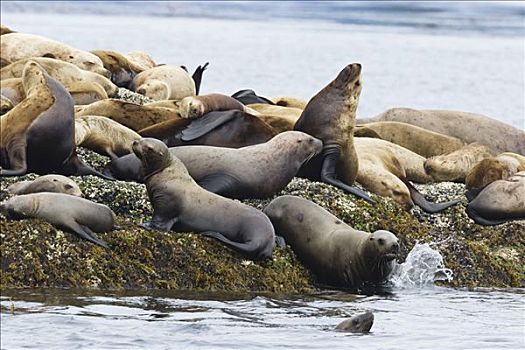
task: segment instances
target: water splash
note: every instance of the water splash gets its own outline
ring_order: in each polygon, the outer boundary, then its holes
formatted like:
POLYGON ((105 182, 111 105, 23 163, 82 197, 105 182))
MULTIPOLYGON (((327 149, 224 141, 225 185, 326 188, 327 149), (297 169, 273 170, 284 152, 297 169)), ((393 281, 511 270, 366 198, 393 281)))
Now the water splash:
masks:
POLYGON ((437 281, 452 281, 453 272, 444 266, 443 258, 439 252, 431 248, 429 244, 421 244, 417 243, 409 253, 404 263, 400 264, 396 264, 390 278, 390 280, 396 288, 408 289, 409 288, 421 288, 427 286, 432 285, 437 281))

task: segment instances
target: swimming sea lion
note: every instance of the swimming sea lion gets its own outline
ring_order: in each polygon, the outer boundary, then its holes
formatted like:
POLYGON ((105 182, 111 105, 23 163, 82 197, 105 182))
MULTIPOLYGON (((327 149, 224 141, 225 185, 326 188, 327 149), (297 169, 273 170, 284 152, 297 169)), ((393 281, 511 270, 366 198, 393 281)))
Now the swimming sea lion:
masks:
POLYGON ((86 165, 77 157, 74 139, 74 107, 72 98, 65 88, 57 81, 49 76, 37 62, 29 61, 24 69, 23 80, 26 98, 10 111, 0 117, 0 159, 2 168, 0 172, 1 176, 18 176, 30 172, 45 174, 56 172, 66 175, 95 175, 107 178, 86 165))
POLYGON ((54 58, 71 63, 84 70, 90 71, 104 76, 110 78, 110 73, 103 66, 102 62, 97 56, 85 51, 77 49, 63 43, 41 36, 31 34, 19 33, 11 33, 2 35, 1 46, 1 53, 2 57, 12 62, 23 59, 30 58, 45 57, 54 58))
POLYGON ((497 225, 508 221, 525 219, 525 172, 519 172, 507 180, 498 180, 493 182, 488 185, 471 201, 467 205, 466 209, 467 215, 478 224, 483 225, 497 225))
POLYGON ((159 140, 148 138, 144 138, 133 142, 133 150, 142 163, 144 171, 146 187, 153 209, 153 219, 145 227, 167 231, 171 230, 182 231, 195 231, 207 236, 214 237, 229 247, 249 256, 253 259, 266 259, 272 256, 275 238, 273 227, 268 217, 256 209, 249 206, 217 195, 207 191, 196 184, 180 160, 171 155, 166 145, 159 140))
POLYGON ((266 104, 262 104, 252 104, 248 105, 248 107, 260 113, 259 118, 263 120, 278 132, 293 130, 294 126, 301 115, 303 110, 302 109, 266 104))
POLYGON ((357 177, 358 169, 358 158, 353 143, 353 131, 355 120, 355 115, 361 90, 360 76, 361 72, 361 64, 354 63, 346 66, 331 83, 324 88, 310 100, 295 125, 294 130, 305 132, 323 141, 324 145, 322 155, 316 157, 304 166, 300 175, 315 181, 319 180, 335 186, 366 200, 371 203, 375 202, 365 193, 352 185, 357 177))
POLYGON ((370 233, 354 229, 315 203, 299 197, 286 195, 276 198, 264 209, 264 213, 269 217, 277 233, 283 236, 285 240, 303 263, 312 270, 321 282, 325 282, 331 285, 352 288, 359 288, 366 284, 380 284, 386 281, 393 268, 393 261, 399 252, 399 242, 395 235, 388 231, 381 230, 370 233))
POLYGON ((494 155, 490 148, 484 145, 476 143, 472 143, 448 154, 432 157, 427 159, 424 164, 425 171, 436 181, 445 181, 464 182, 467 175, 472 168, 483 159, 492 157, 494 155))
POLYGON ((357 333, 368 333, 373 325, 374 317, 373 312, 366 312, 366 313, 355 315, 348 319, 341 322, 335 329, 337 330, 350 332, 357 333))
POLYGON ((115 215, 111 209, 105 205, 92 202, 88 200, 67 194, 44 192, 31 194, 21 195, 15 196, 4 202, 0 203, 0 212, 10 219, 38 218, 48 222, 57 227, 66 231, 72 232, 82 238, 105 248, 109 248, 106 242, 98 238, 95 233, 111 231, 114 227, 115 215))
POLYGON ((181 118, 192 119, 198 118, 208 113, 214 111, 220 111, 237 110, 249 113, 252 111, 241 103, 230 96, 215 93, 201 96, 191 96, 183 98, 180 103, 181 118))
POLYGON ((84 147, 94 151, 102 155, 108 156, 114 159, 124 155, 132 153, 132 142, 141 138, 141 136, 132 130, 108 118, 100 116, 82 116, 75 118, 75 145, 84 147))
POLYGON ((276 105, 294 108, 303 109, 303 111, 307 104, 307 101, 300 99, 288 96, 279 96, 269 99, 276 105))
POLYGON ((59 175, 43 175, 32 181, 22 181, 12 184, 7 188, 7 192, 11 194, 19 195, 42 192, 50 192, 61 193, 81 197, 83 196, 82 192, 76 182, 65 176, 59 175))
POLYGON ((385 122, 374 122, 363 125, 357 125, 354 131, 354 136, 365 136, 360 134, 364 128, 372 130, 378 134, 381 139, 394 143, 410 150, 426 158, 438 155, 447 154, 452 152, 464 146, 466 144, 460 139, 431 131, 417 126, 405 123, 383 121, 385 122))
POLYGON ((191 77, 185 70, 180 67, 171 65, 162 65, 143 71, 135 76, 131 85, 133 90, 138 93, 148 97, 154 100, 166 100, 171 99, 180 100, 188 96, 195 96, 196 92, 195 83, 191 77))
POLYGON ((514 127, 486 116, 472 113, 442 110, 418 110, 406 108, 392 108, 372 118, 358 120, 357 124, 365 124, 370 122, 387 121, 396 121, 411 124, 439 133, 458 138, 467 143, 478 143, 489 147, 493 153, 512 152, 525 155, 525 131, 514 127))

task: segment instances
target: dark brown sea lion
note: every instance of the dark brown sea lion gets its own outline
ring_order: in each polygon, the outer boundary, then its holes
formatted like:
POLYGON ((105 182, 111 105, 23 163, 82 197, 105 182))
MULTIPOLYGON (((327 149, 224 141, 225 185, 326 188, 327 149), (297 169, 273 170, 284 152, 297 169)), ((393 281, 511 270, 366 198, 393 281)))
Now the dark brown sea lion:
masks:
POLYGON ((353 130, 355 123, 355 116, 361 90, 360 76, 361 72, 361 65, 356 62, 345 67, 334 80, 319 92, 309 101, 296 124, 294 130, 305 132, 323 141, 324 145, 322 155, 316 157, 304 166, 300 175, 315 181, 319 180, 335 186, 366 200, 371 203, 375 203, 368 195, 359 189, 351 186, 357 177, 358 169, 358 158, 353 143, 353 130))
POLYGON ((274 105, 274 103, 265 97, 259 96, 253 90, 249 89, 243 89, 245 90, 240 90, 230 96, 245 105, 254 104, 267 104, 274 105))
POLYGON ((0 211, 10 219, 38 218, 48 222, 57 227, 66 231, 72 232, 82 238, 108 249, 107 243, 97 237, 95 232, 107 232, 112 230, 114 226, 115 215, 110 208, 105 205, 92 202, 88 200, 67 194, 43 192, 34 194, 20 195, 15 196, 4 202, 0 203, 0 211))
POLYGON ((158 140, 149 138, 145 138, 134 142, 133 147, 134 152, 141 160, 144 170, 146 187, 153 209, 153 219, 144 227, 167 231, 171 230, 180 231, 194 231, 217 239, 229 247, 246 255, 253 259, 266 259, 271 258, 275 240, 274 230, 268 217, 258 210, 249 206, 220 196, 207 191, 200 187, 191 177, 182 162, 171 154, 165 144, 158 140))
POLYGON ((65 88, 46 73, 44 69, 35 62, 29 61, 24 69, 23 80, 26 98, 10 111, 0 117, 0 152, 1 168, 0 175, 5 176, 19 176, 31 171, 40 174, 47 174, 56 172, 66 175, 94 175, 106 177, 86 165, 77 157, 74 139, 74 107, 72 98, 65 88))
POLYGON ((76 182, 62 175, 45 175, 39 177, 32 181, 22 181, 12 184, 7 188, 7 192, 11 194, 19 195, 42 192, 50 192, 61 193, 81 197, 83 196, 82 192, 76 182))
POLYGON ((366 313, 355 315, 348 319, 341 322, 335 329, 337 330, 356 333, 368 333, 373 325, 374 317, 373 312, 366 312, 366 313))
POLYGON ((391 272, 393 267, 393 261, 399 252, 399 242, 395 235, 388 231, 379 230, 372 233, 356 230, 343 222, 315 203, 299 197, 286 195, 276 198, 264 209, 264 213, 270 218, 277 233, 282 236, 303 263, 314 272, 320 281, 331 285, 352 288, 359 288, 367 284, 376 285, 384 283, 391 272))

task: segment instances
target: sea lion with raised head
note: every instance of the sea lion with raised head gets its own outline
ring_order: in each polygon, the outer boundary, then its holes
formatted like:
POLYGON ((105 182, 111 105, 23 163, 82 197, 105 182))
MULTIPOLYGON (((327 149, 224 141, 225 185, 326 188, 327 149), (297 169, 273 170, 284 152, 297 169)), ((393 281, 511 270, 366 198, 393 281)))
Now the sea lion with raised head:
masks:
POLYGON ((59 228, 73 233, 82 238, 107 249, 108 247, 107 243, 96 236, 96 233, 111 231, 114 227, 115 215, 111 209, 105 205, 96 203, 79 197, 60 193, 41 192, 32 194, 20 195, 15 196, 0 204, 0 212, 4 214, 7 218, 16 220, 28 218, 35 218, 44 220, 59 228))
POLYGON ((11 185, 7 188, 7 192, 15 195, 19 195, 42 192, 51 192, 67 194, 80 197, 83 197, 82 191, 76 183, 76 182, 66 176, 58 175, 43 175, 31 181, 27 180, 18 182, 11 185))
POLYGON ((336 330, 349 332, 356 333, 368 333, 373 325, 374 317, 372 312, 368 311, 368 312, 361 314, 354 315, 350 318, 343 321, 336 326, 336 330))
POLYGON ((155 100, 170 100, 168 99, 180 100, 186 97, 196 95, 196 89, 194 81, 187 71, 178 66, 168 65, 162 65, 141 72, 134 77, 131 86, 134 91, 155 100))
POLYGON ((385 282, 393 268, 393 261, 399 252, 399 242, 396 236, 388 231, 381 230, 370 233, 354 229, 315 203, 299 197, 286 195, 274 199, 263 211, 270 218, 277 234, 282 235, 287 243, 296 254, 300 261, 313 271, 320 281, 331 285, 352 288, 359 288, 367 284, 381 284, 385 282))
POLYGON ((152 221, 144 226, 149 228, 167 231, 195 231, 207 236, 213 237, 233 249, 254 259, 267 259, 271 257, 275 241, 275 236, 272 224, 266 215, 252 207, 212 193, 198 186, 189 174, 184 165, 179 159, 171 155, 166 145, 159 140, 148 138, 144 138, 133 143, 133 151, 141 161, 144 170, 146 187, 153 209, 152 221))

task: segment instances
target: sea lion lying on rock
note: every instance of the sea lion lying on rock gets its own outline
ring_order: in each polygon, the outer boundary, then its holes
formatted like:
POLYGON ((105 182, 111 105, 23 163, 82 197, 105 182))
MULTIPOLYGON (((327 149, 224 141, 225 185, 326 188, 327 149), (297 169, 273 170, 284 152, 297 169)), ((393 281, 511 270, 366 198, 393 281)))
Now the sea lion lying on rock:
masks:
POLYGON ((167 100, 171 99, 180 100, 186 97, 196 95, 196 90, 195 83, 187 71, 178 66, 168 65, 162 65, 141 72, 135 76, 131 84, 132 90, 138 93, 148 97, 154 100, 167 100))
POLYGON ((69 178, 61 175, 43 175, 32 181, 22 181, 12 184, 7 188, 7 192, 11 194, 20 195, 42 192, 50 192, 61 193, 81 197, 83 197, 82 191, 76 183, 76 182, 69 178))
POLYGON ((230 96, 214 93, 212 94, 197 96, 191 96, 183 98, 180 103, 180 108, 181 117, 187 119, 195 119, 201 117, 210 112, 218 111, 238 110, 255 115, 259 114, 252 110, 230 96))

